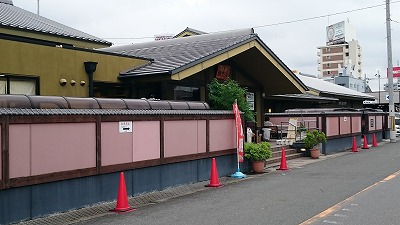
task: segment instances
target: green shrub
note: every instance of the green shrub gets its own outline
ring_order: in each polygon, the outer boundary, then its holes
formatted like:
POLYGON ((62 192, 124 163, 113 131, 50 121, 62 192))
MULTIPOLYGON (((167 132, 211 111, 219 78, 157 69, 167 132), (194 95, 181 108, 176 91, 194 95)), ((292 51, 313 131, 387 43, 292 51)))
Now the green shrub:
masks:
POLYGON ((272 153, 272 152, 270 149, 270 143, 266 142, 256 143, 246 143, 248 142, 244 143, 244 156, 250 160, 253 161, 265 161, 265 160, 270 158, 272 153))
POLYGON ((211 83, 207 85, 209 92, 209 101, 211 109, 224 110, 232 110, 232 106, 236 98, 239 110, 244 113, 245 120, 254 122, 255 120, 253 112, 250 109, 248 104, 246 100, 246 89, 241 87, 236 81, 229 79, 223 82, 219 82, 217 79, 213 79, 211 83))
POLYGON ((303 141, 306 149, 311 149, 313 148, 320 143, 325 142, 326 142, 326 137, 325 133, 318 130, 314 130, 311 132, 307 132, 306 136, 303 141))

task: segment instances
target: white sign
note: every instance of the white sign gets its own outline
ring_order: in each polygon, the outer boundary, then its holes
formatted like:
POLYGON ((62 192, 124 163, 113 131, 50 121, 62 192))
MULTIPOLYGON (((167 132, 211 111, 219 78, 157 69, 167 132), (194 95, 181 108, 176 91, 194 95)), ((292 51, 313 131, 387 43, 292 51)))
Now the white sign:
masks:
POLYGON ((389 101, 389 95, 386 95, 386 100, 389 101))
POLYGON ((374 101, 370 101, 366 100, 363 101, 363 104, 374 104, 378 103, 378 100, 375 99, 374 101))
POLYGON ((254 101, 252 102, 247 102, 249 106, 249 108, 250 110, 254 110, 254 101))
POLYGON ((254 93, 252 92, 247 92, 246 94, 246 98, 247 102, 254 102, 254 93))
POLYGON ((250 110, 254 110, 254 93, 252 92, 246 92, 246 100, 249 106, 250 110))
POLYGON ((343 21, 326 27, 327 41, 327 45, 337 44, 342 43, 345 41, 345 22, 343 21))
POLYGON ((119 133, 132 133, 133 129, 133 126, 132 121, 120 121, 119 124, 119 133))

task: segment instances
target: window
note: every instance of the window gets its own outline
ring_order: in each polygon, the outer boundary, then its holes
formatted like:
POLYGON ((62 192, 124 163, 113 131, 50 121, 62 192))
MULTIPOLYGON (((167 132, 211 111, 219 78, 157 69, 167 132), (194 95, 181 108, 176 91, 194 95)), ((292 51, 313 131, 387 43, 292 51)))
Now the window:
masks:
POLYGON ((331 66, 331 64, 329 63, 327 63, 327 68, 330 68, 331 66))
POLYGON ((327 74, 330 75, 331 73, 331 71, 327 71, 327 74))
POLYGON ((330 55, 326 56, 326 59, 329 60, 330 59, 330 55))
POLYGON ((349 55, 348 51, 346 54, 347 58, 349 55))
POLYGON ((200 101, 200 91, 198 87, 180 86, 176 86, 174 89, 174 100, 178 100, 193 101, 200 101))
POLYGON ((26 77, 11 75, 0 75, 0 94, 17 94, 34 95, 38 95, 39 93, 38 89, 39 83, 39 79, 35 77, 26 77))

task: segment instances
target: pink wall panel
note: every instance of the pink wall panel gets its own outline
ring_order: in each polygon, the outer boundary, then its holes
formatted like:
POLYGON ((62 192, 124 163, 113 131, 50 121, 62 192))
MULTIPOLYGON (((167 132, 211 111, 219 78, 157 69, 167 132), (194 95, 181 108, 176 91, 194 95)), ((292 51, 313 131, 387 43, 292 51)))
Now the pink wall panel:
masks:
POLYGON ((234 119, 230 119, 232 120, 210 120, 210 151, 216 151, 236 148, 235 143, 236 143, 236 139, 234 119))
POLYGON ((339 118, 340 122, 340 133, 341 135, 346 134, 350 134, 351 132, 351 122, 350 117, 346 116, 345 117, 341 117, 339 118))
POLYGON ((96 165, 96 140, 95 123, 62 123, 58 124, 31 124, 31 175, 37 175, 55 172, 95 167, 96 165))
POLYGON ((376 119, 376 129, 380 130, 381 129, 383 128, 383 116, 377 116, 376 119))
POLYGON ((198 123, 198 153, 206 152, 206 120, 199 120, 198 123))
POLYGON ((353 131, 351 132, 356 133, 361 132, 361 116, 357 116, 359 117, 352 117, 352 129, 353 131))
MULTIPOLYGON (((119 122, 101 122, 101 162, 102 166, 117 164, 128 163, 133 161, 133 133, 119 133, 119 122)), ((135 126, 133 124, 133 130, 135 130, 135 126)))
POLYGON ((133 124, 133 161, 140 161, 145 160, 156 159, 160 158, 160 121, 134 121, 133 124))
POLYGON ((166 121, 164 125, 164 156, 167 157, 194 154, 198 152, 198 121, 196 120, 190 121, 166 121))
POLYGON ((301 122, 308 128, 312 129, 317 128, 317 117, 305 117, 301 118, 302 117, 298 118, 298 122, 300 123, 301 122))
POLYGON ((326 124, 327 136, 331 136, 338 135, 339 133, 338 121, 338 117, 327 117, 326 120, 326 124))
POLYGON ((275 125, 281 125, 281 122, 284 122, 283 125, 287 124, 285 125, 287 125, 288 120, 289 122, 289 117, 270 117, 270 122, 271 122, 275 125))
POLYGON ((31 148, 30 141, 31 141, 30 136, 30 124, 10 124, 9 129, 9 158, 10 178, 22 177, 31 176, 31 157, 30 152, 31 148))

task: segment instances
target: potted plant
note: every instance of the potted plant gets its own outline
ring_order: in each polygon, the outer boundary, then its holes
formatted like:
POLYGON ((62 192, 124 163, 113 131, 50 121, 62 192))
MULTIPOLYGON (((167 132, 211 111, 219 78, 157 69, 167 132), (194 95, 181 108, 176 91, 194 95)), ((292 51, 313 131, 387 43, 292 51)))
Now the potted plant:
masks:
POLYGON ((264 169, 265 164, 265 160, 269 159, 271 156, 272 152, 270 149, 270 143, 268 142, 261 142, 259 143, 245 143, 244 146, 244 156, 252 162, 252 165, 254 173, 262 173, 264 169))
POLYGON ((317 159, 319 156, 320 151, 318 147, 317 146, 321 143, 326 142, 326 136, 324 132, 318 130, 314 130, 311 132, 307 132, 306 136, 303 141, 304 141, 304 145, 306 149, 310 150, 311 158, 317 159))
POLYGON ((307 127, 304 125, 305 124, 301 122, 297 129, 297 133, 299 140, 305 139, 304 138, 307 131, 307 127))

